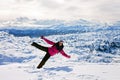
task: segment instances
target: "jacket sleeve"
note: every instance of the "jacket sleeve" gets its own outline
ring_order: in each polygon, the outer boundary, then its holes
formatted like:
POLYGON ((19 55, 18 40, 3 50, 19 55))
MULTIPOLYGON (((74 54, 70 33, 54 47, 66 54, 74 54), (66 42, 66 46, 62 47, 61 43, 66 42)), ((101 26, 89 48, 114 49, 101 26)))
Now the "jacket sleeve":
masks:
POLYGON ((53 42, 45 38, 41 38, 48 43, 48 44, 53 45, 56 43, 54 42, 53 42))
POLYGON ((64 57, 69 58, 70 58, 70 56, 66 54, 62 49, 60 52, 64 57))

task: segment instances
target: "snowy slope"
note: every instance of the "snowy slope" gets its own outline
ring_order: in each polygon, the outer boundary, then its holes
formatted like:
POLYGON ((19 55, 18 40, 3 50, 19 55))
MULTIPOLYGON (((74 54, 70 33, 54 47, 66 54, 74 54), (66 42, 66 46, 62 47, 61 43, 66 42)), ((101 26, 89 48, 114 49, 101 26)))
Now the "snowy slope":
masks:
MULTIPOLYGON (((56 55, 55 56, 50 58, 44 67, 45 68, 39 69, 41 70, 36 69, 36 67, 39 63, 45 54, 44 52, 37 49, 30 45, 33 41, 34 41, 45 46, 50 46, 38 37, 30 37, 29 35, 21 36, 17 36, 10 34, 5 31, 0 31, 0 79, 3 80, 9 80, 7 79, 14 80, 64 80, 119 80, 120 78, 119 73, 120 75, 120 31, 119 27, 115 28, 111 26, 111 28, 109 27, 104 27, 104 30, 102 26, 97 29, 97 27, 94 27, 94 31, 90 31, 81 33, 76 33, 74 34, 72 33, 60 35, 55 35, 55 33, 51 33, 51 35, 45 37, 56 42, 62 39, 65 43, 64 42, 65 47, 64 49, 67 54, 71 55, 71 59, 67 59, 61 55, 60 54, 56 55)), ((90 27, 86 27, 85 29, 90 29, 90 27)))
POLYGON ((102 24, 84 20, 79 20, 68 22, 66 22, 58 20, 42 20, 30 19, 25 17, 21 17, 11 21, 6 21, 0 22, 0 80, 9 80, 7 79, 14 80, 119 80, 120 78, 119 73, 120 75, 120 30, 119 21, 111 25, 106 24, 102 24), (64 49, 67 54, 71 55, 71 59, 67 59, 60 54, 58 54, 50 58, 42 69, 36 69, 36 67, 45 55, 45 52, 44 52, 30 45, 33 41, 45 46, 51 46, 47 44, 44 41, 39 38, 42 35, 51 40, 56 42, 60 40, 64 40, 65 49, 64 47, 64 49))

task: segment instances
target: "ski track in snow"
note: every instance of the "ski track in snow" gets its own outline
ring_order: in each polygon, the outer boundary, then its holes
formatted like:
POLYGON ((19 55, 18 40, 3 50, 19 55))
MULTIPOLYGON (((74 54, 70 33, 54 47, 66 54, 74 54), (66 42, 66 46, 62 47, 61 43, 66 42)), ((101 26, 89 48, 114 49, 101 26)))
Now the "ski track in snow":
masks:
POLYGON ((117 31, 111 31, 103 32, 105 31, 96 32, 92 32, 77 34, 56 35, 54 35, 45 37, 56 42, 57 41, 62 39, 64 42, 65 47, 64 49, 66 53, 71 55, 71 59, 67 59, 65 58, 59 54, 54 56, 50 58, 42 69, 36 69, 36 67, 44 56, 45 54, 44 52, 39 50, 32 46, 30 44, 34 41, 45 46, 51 46, 47 44, 44 41, 39 38, 31 38, 27 36, 25 37, 16 37, 5 32, 0 32, 0 80, 9 80, 7 79, 14 80, 119 80, 120 78, 119 73, 120 75, 120 48, 114 47, 105 42, 108 42, 106 41, 112 42, 116 38, 120 40, 120 37, 119 30, 117 31), (105 48, 103 46, 104 44, 105 48))

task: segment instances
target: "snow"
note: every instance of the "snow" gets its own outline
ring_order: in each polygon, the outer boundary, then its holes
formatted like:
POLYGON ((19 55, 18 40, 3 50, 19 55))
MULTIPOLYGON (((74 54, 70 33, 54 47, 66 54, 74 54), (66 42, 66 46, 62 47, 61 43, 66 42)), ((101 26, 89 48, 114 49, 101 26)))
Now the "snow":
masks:
MULTIPOLYGON (((120 31, 119 26, 112 26, 102 27, 104 26, 95 27, 89 26, 91 27, 86 26, 88 27, 81 27, 82 29, 86 29, 87 31, 85 32, 79 33, 70 33, 69 30, 67 34, 56 35, 53 31, 49 36, 44 36, 47 38, 55 42, 59 41, 60 40, 64 40, 64 47, 65 45, 64 51, 71 56, 70 60, 64 57, 60 54, 58 54, 50 58, 47 62, 42 69, 37 69, 36 67, 40 62, 46 53, 32 46, 31 45, 32 42, 36 42, 42 45, 46 46, 50 46, 41 39, 40 38, 35 36, 31 38, 32 33, 29 35, 25 35, 19 36, 12 34, 11 34, 5 30, 0 31, 0 80, 9 80, 7 79, 14 80, 119 80, 120 78, 119 73, 120 75, 120 31), (89 30, 90 29, 91 29, 94 28, 93 31, 89 30)), ((70 25, 69 29, 76 29, 76 30, 80 28, 72 27, 70 25)), ((58 28, 62 30, 65 29, 67 29, 66 28, 61 26, 58 28)), ((35 30, 36 32, 36 29, 32 29, 35 30)), ((44 33, 44 28, 43 31, 44 33)))
MULTIPOLYGON (((17 64, 13 64, 5 66, 4 65, 0 66, 0 73, 1 71, 0 75, 0 79, 3 80, 10 80, 8 79, 13 80, 29 80, 33 79, 36 77, 34 75, 27 73, 22 69, 19 68, 19 66, 23 66, 22 65, 15 63, 17 64), (30 78, 30 76, 32 76, 31 79, 30 78)), ((25 64, 24 63, 24 65, 25 65, 25 64)))
POLYGON ((64 65, 60 65, 60 64, 55 66, 54 64, 54 66, 50 66, 46 68, 41 69, 39 70, 33 67, 28 64, 21 64, 15 63, 17 64, 4 65, 0 66, 0 73, 1 71, 0 76, 1 80, 7 80, 9 79, 14 80, 18 79, 16 80, 22 80, 20 79, 25 80, 57 80, 55 79, 64 80, 74 80, 72 79, 77 80, 119 80, 120 78, 119 73, 120 75, 120 64, 112 64, 108 65, 104 64, 105 65, 91 64, 82 64, 78 63, 74 62, 76 63, 67 63, 64 65), (70 65, 73 64, 75 65, 70 65), (68 66, 65 66, 66 65, 68 66), (62 67, 59 67, 60 66, 62 67))

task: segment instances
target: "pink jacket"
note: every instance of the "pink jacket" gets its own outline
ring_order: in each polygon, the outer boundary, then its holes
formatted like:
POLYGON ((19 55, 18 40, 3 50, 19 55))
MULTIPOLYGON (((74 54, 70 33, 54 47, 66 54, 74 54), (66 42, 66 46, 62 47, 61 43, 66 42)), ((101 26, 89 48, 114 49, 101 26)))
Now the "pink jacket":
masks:
MULTIPOLYGON (((59 53, 59 49, 58 51, 55 46, 52 46, 48 48, 48 51, 51 56, 53 56, 58 53, 59 53)), ((54 42, 53 42, 43 37, 42 39, 48 43, 48 44, 53 45, 56 43, 54 42)), ((64 56, 68 58, 70 58, 70 56, 66 54, 62 49, 60 52, 63 56, 64 56)))

